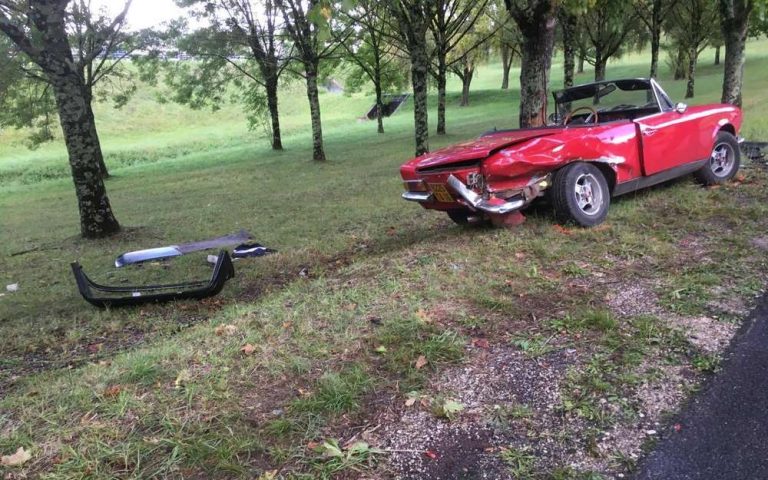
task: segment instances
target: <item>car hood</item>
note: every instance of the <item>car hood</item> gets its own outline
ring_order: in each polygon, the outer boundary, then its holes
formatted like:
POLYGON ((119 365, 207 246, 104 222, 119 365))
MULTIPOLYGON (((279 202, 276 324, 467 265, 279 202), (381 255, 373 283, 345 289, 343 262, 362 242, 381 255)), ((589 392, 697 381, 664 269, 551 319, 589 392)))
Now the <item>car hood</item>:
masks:
POLYGON ((414 160, 417 169, 432 168, 449 165, 465 161, 486 158, 496 151, 528 140, 556 134, 561 132, 562 128, 545 127, 538 129, 513 130, 489 134, 473 140, 457 144, 426 154, 414 160))

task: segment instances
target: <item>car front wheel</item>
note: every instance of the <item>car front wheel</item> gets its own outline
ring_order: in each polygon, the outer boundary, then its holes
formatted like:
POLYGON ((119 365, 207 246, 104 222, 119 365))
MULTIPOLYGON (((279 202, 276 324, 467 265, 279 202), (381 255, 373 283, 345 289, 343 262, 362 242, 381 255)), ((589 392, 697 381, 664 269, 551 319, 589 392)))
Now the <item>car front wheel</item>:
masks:
POLYGON ((553 185, 551 193, 556 217, 561 223, 573 223, 585 227, 590 227, 600 224, 605 220, 610 202, 610 191, 605 177, 599 169, 591 164, 578 162, 570 164, 557 171, 553 179, 553 185))
POLYGON ((716 185, 725 183, 732 178, 738 171, 740 164, 740 151, 737 139, 731 133, 724 131, 720 131, 717 136, 709 159, 702 168, 694 174, 696 179, 704 185, 716 185))

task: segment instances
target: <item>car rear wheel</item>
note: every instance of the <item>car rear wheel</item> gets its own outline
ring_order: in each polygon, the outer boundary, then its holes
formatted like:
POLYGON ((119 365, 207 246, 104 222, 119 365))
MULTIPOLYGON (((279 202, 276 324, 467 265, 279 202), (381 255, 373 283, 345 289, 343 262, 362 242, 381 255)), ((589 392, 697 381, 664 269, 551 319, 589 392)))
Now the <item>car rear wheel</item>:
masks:
POLYGON ((578 162, 568 165, 555 173, 551 194, 556 217, 561 223, 573 223, 585 227, 590 227, 600 224, 605 220, 610 202, 610 191, 605 177, 599 169, 591 164, 578 162))
POLYGON ((717 136, 709 159, 702 168, 695 173, 695 178, 701 183, 705 185, 716 185, 725 183, 732 178, 738 171, 740 164, 740 151, 737 139, 731 133, 724 131, 720 131, 717 136))

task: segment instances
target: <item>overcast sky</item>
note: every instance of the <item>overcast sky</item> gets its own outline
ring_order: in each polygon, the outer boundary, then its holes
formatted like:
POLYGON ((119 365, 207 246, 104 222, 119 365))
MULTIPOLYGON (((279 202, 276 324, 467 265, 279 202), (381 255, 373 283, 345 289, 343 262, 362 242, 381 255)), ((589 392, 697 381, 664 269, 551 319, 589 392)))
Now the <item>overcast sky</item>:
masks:
MULTIPOLYGON (((161 23, 180 16, 183 16, 184 12, 182 8, 177 7, 172 0, 133 0, 128 16, 128 23, 131 29, 140 29, 155 26, 161 23)), ((115 14, 121 10, 125 3, 125 0, 93 0, 93 5, 96 6, 102 5, 106 6, 111 13, 115 14)))

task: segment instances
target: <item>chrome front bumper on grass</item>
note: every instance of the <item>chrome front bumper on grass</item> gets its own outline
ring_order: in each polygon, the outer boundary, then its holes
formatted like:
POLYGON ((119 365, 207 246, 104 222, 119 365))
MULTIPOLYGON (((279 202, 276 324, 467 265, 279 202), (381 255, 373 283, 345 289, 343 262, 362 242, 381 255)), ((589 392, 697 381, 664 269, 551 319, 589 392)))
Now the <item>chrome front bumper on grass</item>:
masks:
MULTIPOLYGON (((489 199, 485 199, 480 195, 470 189, 456 177, 451 174, 448 179, 448 184, 454 192, 461 197, 461 202, 470 208, 492 214, 506 214, 522 208, 526 203, 522 198, 513 200, 506 201, 497 198, 489 199)), ((422 203, 427 202, 432 202, 435 196, 429 192, 415 192, 407 191, 402 194, 402 198, 409 201, 414 201, 422 203)))

